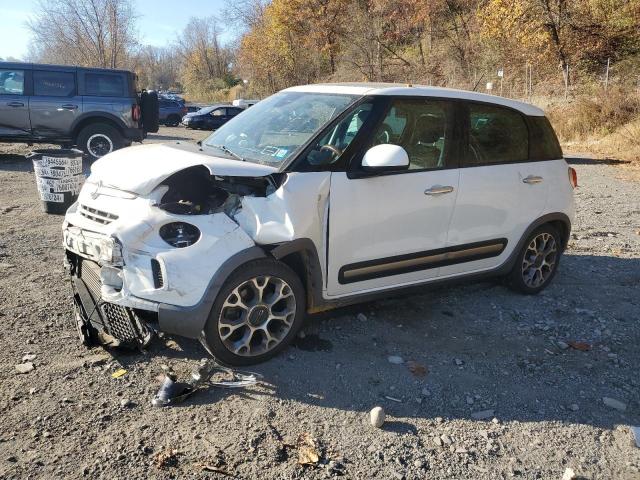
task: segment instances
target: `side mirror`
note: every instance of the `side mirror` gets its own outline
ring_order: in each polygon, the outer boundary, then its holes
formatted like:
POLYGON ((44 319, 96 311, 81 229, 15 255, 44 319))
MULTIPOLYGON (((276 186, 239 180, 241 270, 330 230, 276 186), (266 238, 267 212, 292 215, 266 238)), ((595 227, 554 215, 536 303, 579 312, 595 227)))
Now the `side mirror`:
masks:
POLYGON ((390 144, 380 144, 369 149, 365 154, 362 161, 362 166, 365 171, 390 171, 403 170, 409 168, 409 159, 406 150, 401 146, 390 144))

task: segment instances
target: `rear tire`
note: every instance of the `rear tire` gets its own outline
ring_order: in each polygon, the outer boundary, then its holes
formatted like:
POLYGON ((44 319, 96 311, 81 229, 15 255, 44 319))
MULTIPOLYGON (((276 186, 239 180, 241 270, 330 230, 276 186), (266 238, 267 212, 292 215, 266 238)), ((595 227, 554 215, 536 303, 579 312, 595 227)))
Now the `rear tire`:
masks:
POLYGON ((122 135, 119 130, 110 125, 101 123, 96 123, 84 127, 79 133, 76 140, 77 147, 86 153, 90 160, 93 161, 124 146, 124 140, 122 135))
POLYGON ((306 310, 305 290, 299 278, 287 265, 272 259, 262 259, 247 263, 232 273, 223 285, 214 304, 204 329, 204 342, 214 357, 226 364, 239 366, 255 364, 268 360, 283 350, 296 336, 303 323, 306 310))
POLYGON ((180 117, 176 115, 170 115, 165 122, 165 125, 169 127, 175 127, 179 125, 180 123, 180 117))
POLYGON ((512 270, 507 277, 507 284, 512 290, 526 294, 536 294, 549 285, 557 271, 562 251, 562 241, 559 233, 551 224, 545 224, 535 229, 527 238, 517 258, 512 270))

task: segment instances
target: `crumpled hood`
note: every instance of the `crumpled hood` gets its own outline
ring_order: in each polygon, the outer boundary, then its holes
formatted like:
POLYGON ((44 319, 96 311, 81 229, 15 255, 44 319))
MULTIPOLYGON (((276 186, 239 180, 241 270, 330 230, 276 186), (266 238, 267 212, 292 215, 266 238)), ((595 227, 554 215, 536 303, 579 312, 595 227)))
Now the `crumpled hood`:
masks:
POLYGON ((100 183, 104 186, 111 187, 140 195, 148 195, 154 188, 171 175, 179 171, 193 166, 202 165, 208 168, 211 174, 222 176, 255 177, 265 176, 277 172, 276 168, 270 166, 212 156, 201 151, 197 145, 177 142, 173 144, 152 144, 125 148, 111 153, 103 157, 94 163, 91 168, 91 174, 87 181, 94 184, 100 183))

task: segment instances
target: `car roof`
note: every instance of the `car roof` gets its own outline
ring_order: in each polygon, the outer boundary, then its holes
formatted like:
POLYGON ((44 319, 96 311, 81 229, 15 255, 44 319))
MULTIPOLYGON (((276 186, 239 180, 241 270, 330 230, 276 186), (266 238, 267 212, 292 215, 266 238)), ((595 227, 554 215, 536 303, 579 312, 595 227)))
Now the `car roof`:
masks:
POLYGON ((330 83, 303 85, 289 88, 283 91, 297 92, 324 93, 378 96, 418 96, 467 100, 493 104, 504 106, 517 110, 526 115, 533 116, 544 116, 543 110, 530 104, 507 98, 470 91, 421 85, 389 83, 360 82, 362 83, 330 83))
POLYGON ((28 62, 0 61, 0 68, 16 68, 28 70, 50 70, 54 71, 61 70, 80 70, 92 72, 117 73, 125 73, 129 74, 134 73, 128 70, 91 67, 87 67, 71 65, 41 64, 28 62))

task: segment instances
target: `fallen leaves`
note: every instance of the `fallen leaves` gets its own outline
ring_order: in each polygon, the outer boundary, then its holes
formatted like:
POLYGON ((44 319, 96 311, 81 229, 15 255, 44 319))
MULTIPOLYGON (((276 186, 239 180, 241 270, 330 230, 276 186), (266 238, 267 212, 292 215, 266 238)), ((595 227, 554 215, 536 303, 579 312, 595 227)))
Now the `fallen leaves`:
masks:
POLYGON ((154 459, 156 467, 161 469, 165 469, 171 467, 176 467, 178 463, 178 459, 179 451, 175 449, 165 449, 157 454, 154 459))
POLYGON ((119 378, 123 376, 127 373, 127 370, 121 368, 117 370, 111 374, 111 377, 115 379, 119 378))
POLYGON ((427 367, 415 361, 411 360, 407 362, 407 366, 409 370, 414 376, 419 377, 424 377, 427 375, 428 371, 427 367))
POLYGON ((576 350, 583 351, 587 351, 591 350, 591 345, 585 342, 575 341, 567 341, 567 344, 572 348, 576 350))
POLYGON ((235 477, 235 475, 225 470, 215 466, 206 464, 202 464, 200 465, 201 471, 216 473, 218 473, 227 476, 235 477))
POLYGON ((319 443, 317 439, 313 437, 308 433, 304 431, 298 438, 297 444, 298 456, 298 463, 302 465, 315 465, 320 461, 319 443))

